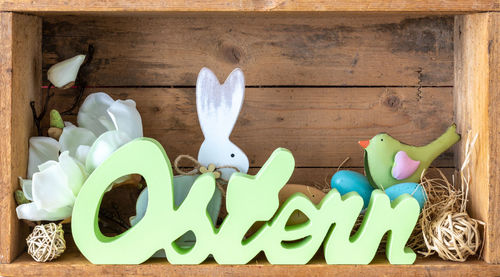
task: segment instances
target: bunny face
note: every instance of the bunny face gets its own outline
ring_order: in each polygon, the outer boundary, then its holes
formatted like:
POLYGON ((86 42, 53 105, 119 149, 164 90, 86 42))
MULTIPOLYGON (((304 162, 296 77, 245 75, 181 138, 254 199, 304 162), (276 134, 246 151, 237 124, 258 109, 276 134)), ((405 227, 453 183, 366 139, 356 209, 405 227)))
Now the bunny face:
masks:
MULTIPOLYGON (((211 163, 217 166, 234 166, 244 173, 248 171, 249 163, 248 159, 244 152, 230 141, 229 138, 238 117, 243 102, 245 85, 242 71, 238 68, 233 71, 222 85, 212 71, 207 68, 202 68, 198 76, 196 88, 196 99, 198 116, 201 128, 204 135, 205 139, 199 151, 198 159, 201 164, 206 166, 211 163)), ((234 171, 233 169, 221 169, 222 178, 228 179, 234 171)))
MULTIPOLYGON (((243 151, 230 141, 228 140, 223 143, 219 141, 211 141, 205 140, 202 145, 200 149, 198 157, 198 161, 203 165, 207 165, 213 163, 216 167, 227 166, 232 166, 238 168, 239 171, 246 173, 249 167, 249 161, 247 157, 243 151)), ((228 180, 232 174, 236 171, 231 168, 222 168, 220 170, 222 179, 228 180)))

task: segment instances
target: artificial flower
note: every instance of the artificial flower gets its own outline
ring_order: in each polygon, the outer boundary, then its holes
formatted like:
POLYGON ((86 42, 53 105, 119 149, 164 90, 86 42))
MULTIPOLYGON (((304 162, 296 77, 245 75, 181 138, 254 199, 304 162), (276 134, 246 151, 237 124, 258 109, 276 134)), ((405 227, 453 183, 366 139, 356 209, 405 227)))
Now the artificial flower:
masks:
MULTIPOLYGON (((59 141, 48 137, 34 137, 30 139, 28 171, 28 179, 19 178, 25 198, 34 202, 18 206, 18 217, 30 220, 55 220, 67 218, 71 215, 72 206, 81 186, 84 182, 86 177, 115 151, 123 145, 136 138, 143 136, 142 122, 134 100, 114 100, 105 93, 100 92, 89 95, 80 108, 77 119, 79 127, 69 122, 64 122, 64 127, 59 141), (59 152, 62 152, 57 163, 59 152), (66 188, 72 189, 70 194, 66 188), (46 185, 53 183, 53 186, 46 185)), ((120 183, 127 180, 129 176, 125 176, 118 179, 113 183, 120 183)))
POLYGON ((67 88, 71 86, 76 80, 79 70, 85 59, 86 55, 78 55, 76 56, 58 63, 50 67, 47 73, 47 76, 49 80, 55 87, 60 88, 67 88))
POLYGON ((79 110, 77 120, 79 127, 71 125, 65 127, 59 141, 61 145, 61 151, 70 151, 70 155, 76 158, 80 161, 85 164, 87 170, 90 173, 120 147, 132 140, 143 136, 142 120, 140 115, 136 108, 136 103, 132 100, 113 100, 108 94, 101 92, 90 94, 86 99, 79 110))
POLYGON ((57 160, 59 153, 60 149, 60 145, 58 141, 52 138, 48 137, 32 137, 29 141, 29 156, 27 178, 31 179, 34 173, 38 170, 38 166, 43 163, 50 160, 57 160))
POLYGON ((69 151, 64 151, 59 156, 58 161, 50 160, 38 166, 39 172, 34 173, 31 182, 27 181, 22 183, 23 190, 26 197, 33 202, 20 205, 16 208, 16 212, 19 219, 25 219, 33 221, 44 220, 61 220, 70 217, 75 200, 81 188, 87 177, 87 174, 82 164, 69 155, 69 151))

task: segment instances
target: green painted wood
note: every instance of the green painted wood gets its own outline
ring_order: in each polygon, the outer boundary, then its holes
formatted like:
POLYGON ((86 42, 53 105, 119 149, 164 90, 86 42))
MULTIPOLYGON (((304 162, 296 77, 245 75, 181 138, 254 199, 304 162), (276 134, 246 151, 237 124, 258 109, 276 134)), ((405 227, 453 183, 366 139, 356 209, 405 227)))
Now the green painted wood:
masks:
POLYGON ((422 176, 422 172, 428 169, 432 162, 441 154, 460 140, 460 136, 456 131, 456 125, 452 124, 442 135, 430 143, 424 146, 413 146, 402 143, 389 135, 385 133, 381 133, 373 137, 370 141, 360 142, 361 143, 368 143, 365 147, 364 166, 365 172, 369 182, 373 187, 385 190, 396 184, 406 183, 410 182, 415 183, 419 183, 422 176), (416 170, 412 171, 410 176, 400 179, 395 178, 394 172, 394 168, 397 162, 395 158, 400 151, 405 153, 412 160, 420 162, 416 170))
POLYGON ((374 190, 361 228, 353 237, 349 235, 363 206, 362 198, 355 192, 342 196, 335 190, 330 191, 316 207, 305 195, 298 193, 291 196, 276 213, 279 207, 278 193, 289 179, 294 169, 295 163, 292 153, 281 147, 275 150, 259 172, 254 176, 235 172, 229 181, 226 198, 227 216, 219 228, 215 228, 206 208, 215 190, 215 180, 212 173, 206 173, 197 178, 184 202, 176 209, 174 203, 172 181, 173 176, 170 162, 162 146, 155 139, 139 138, 123 146, 114 153, 90 175, 77 197, 72 216, 72 232, 76 245, 86 258, 96 264, 139 264, 151 257, 156 251, 164 249, 169 262, 173 264, 200 264, 211 254, 219 264, 246 264, 262 250, 272 264, 305 264, 310 260, 324 241, 326 262, 331 264, 346 263, 369 263, 373 258, 383 235, 389 231, 387 253, 389 262, 399 264, 412 264, 416 258, 414 252, 404 246, 419 216, 419 206, 417 201, 409 195, 403 195, 391 203, 388 197, 380 190, 374 190), (116 237, 105 237, 98 228, 98 213, 102 198, 109 184, 118 177, 133 173, 141 174, 145 178, 149 188, 149 201, 145 216, 134 226, 116 237), (195 233, 196 243, 190 248, 181 248, 173 242, 188 231, 195 233), (299 225, 285 226, 288 219, 296 209, 307 215, 309 221, 299 225), (251 238, 245 238, 245 234, 256 221, 268 221, 251 238))

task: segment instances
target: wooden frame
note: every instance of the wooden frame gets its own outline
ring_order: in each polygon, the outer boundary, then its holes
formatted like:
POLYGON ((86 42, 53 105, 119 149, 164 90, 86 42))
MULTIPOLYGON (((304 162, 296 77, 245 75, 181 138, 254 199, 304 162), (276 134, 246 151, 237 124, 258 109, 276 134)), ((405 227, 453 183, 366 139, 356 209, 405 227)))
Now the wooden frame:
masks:
MULTIPOLYGON (((486 13, 458 16, 455 20, 455 102, 455 114, 460 130, 470 130, 478 135, 478 142, 479 148, 472 165, 472 170, 474 178, 473 182, 478 185, 471 188, 471 201, 479 204, 471 206, 472 215, 480 218, 487 223, 486 232, 486 242, 484 250, 484 257, 487 262, 500 263, 500 252, 497 247, 500 243, 500 130, 499 124, 500 112, 500 13, 486 13)), ((460 165, 463 160, 463 153, 459 153, 458 159, 460 165)))
POLYGON ((24 173, 26 169, 28 146, 26 142, 32 134, 33 126, 30 108, 26 104, 33 100, 38 100, 41 81, 41 21, 40 17, 8 13, 0 13, 1 29, 1 46, 2 50, 0 103, 1 111, 0 115, 1 121, 2 141, 0 145, 1 183, 0 189, 1 197, 1 209, 0 218, 2 223, 0 227, 0 262, 4 263, 13 261, 24 247, 22 239, 27 233, 26 226, 21 225, 15 214, 16 203, 11 195, 17 186, 17 176, 24 173))
POLYGON ((0 4, 0 10, 22 12, 155 12, 178 11, 295 11, 323 11, 346 12, 461 12, 500 11, 500 3, 496 0, 476 0, 442 1, 425 0, 415 1, 393 0, 388 1, 380 0, 357 1, 299 0, 295 1, 285 0, 275 0, 267 1, 253 0, 205 1, 201 0, 187 1, 179 0, 167 1, 143 0, 139 1, 127 0, 94 1, 90 0, 81 1, 77 0, 66 1, 62 0, 39 0, 35 1, 25 0, 2 0, 0 4))
MULTIPOLYGON (((189 6, 183 1, 170 1, 159 5, 156 1, 129 1, 115 0, 98 3, 94 1, 74 1, 74 5, 66 1, 48 1, 2 0, 0 4, 0 61, 0 123, 0 200, 0 275, 40 274, 47 275, 64 273, 68 275, 79 274, 98 275, 110 273, 120 275, 125 274, 148 275, 161 274, 220 275, 229 274, 252 275, 276 275, 293 272, 298 275, 313 272, 340 274, 365 273, 390 274, 408 273, 422 276, 429 271, 438 275, 474 275, 480 272, 487 275, 499 275, 500 252, 500 153, 500 60, 500 2, 496 0, 468 1, 367 1, 358 3, 351 1, 218 1, 194 1, 189 6), (113 14, 152 13, 182 11, 227 11, 272 11, 386 12, 414 12, 455 14, 454 33, 454 115, 460 131, 470 130, 479 134, 479 148, 472 168, 476 185, 470 191, 470 210, 472 214, 487 223, 485 247, 483 251, 484 261, 471 260, 463 264, 445 262, 434 259, 420 259, 413 266, 391 266, 379 260, 368 266, 328 266, 315 259, 310 265, 286 267, 265 265, 264 258, 257 258, 254 264, 239 266, 220 266, 210 263, 197 266, 171 266, 155 261, 138 266, 95 266, 88 263, 74 248, 70 248, 64 259, 49 264, 36 264, 25 254, 21 255, 27 230, 25 224, 20 224, 15 215, 15 204, 12 195, 17 186, 17 177, 24 174, 27 157, 27 140, 33 133, 33 123, 28 103, 32 100, 39 102, 42 70, 42 17, 56 13, 63 13, 71 15, 94 14, 113 14)), ((457 150, 456 165, 460 165, 464 156, 457 150)))

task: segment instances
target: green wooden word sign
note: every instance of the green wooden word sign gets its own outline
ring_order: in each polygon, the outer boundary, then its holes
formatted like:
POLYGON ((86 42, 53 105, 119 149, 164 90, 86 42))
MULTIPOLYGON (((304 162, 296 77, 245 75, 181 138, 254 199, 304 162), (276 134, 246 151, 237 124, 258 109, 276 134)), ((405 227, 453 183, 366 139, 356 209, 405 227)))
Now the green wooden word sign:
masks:
POLYGON ((276 149, 256 176, 235 172, 229 181, 226 198, 227 216, 219 228, 215 228, 206 208, 216 188, 213 173, 206 173, 197 178, 187 197, 179 207, 174 206, 171 165, 164 150, 157 141, 147 138, 139 138, 122 147, 92 173, 80 191, 75 204, 72 217, 72 233, 77 246, 86 258, 96 264, 138 264, 144 262, 157 251, 163 249, 169 262, 173 264, 201 264, 210 254, 220 264, 246 264, 262 250, 271 264, 307 264, 323 243, 326 262, 330 264, 369 264, 373 258, 384 234, 388 233, 386 256, 391 264, 412 264, 416 257, 415 253, 405 246, 419 215, 419 206, 416 200, 406 193, 391 203, 388 197, 381 191, 374 190, 361 227, 353 236, 349 236, 363 205, 363 199, 355 192, 342 196, 335 190, 330 191, 316 207, 304 194, 298 193, 289 198, 279 210, 278 192, 288 181, 296 165, 290 151, 282 148, 276 149), (149 188, 149 198, 147 210, 142 220, 125 232, 115 237, 104 236, 98 226, 98 214, 103 195, 109 184, 117 178, 132 173, 142 174, 149 188), (180 248, 174 241, 190 230, 195 234, 196 242, 191 248, 180 248), (288 219, 298 209, 310 218, 307 222, 297 225, 285 226, 288 219), (246 232, 257 221, 268 221, 250 238, 245 237, 246 232))

